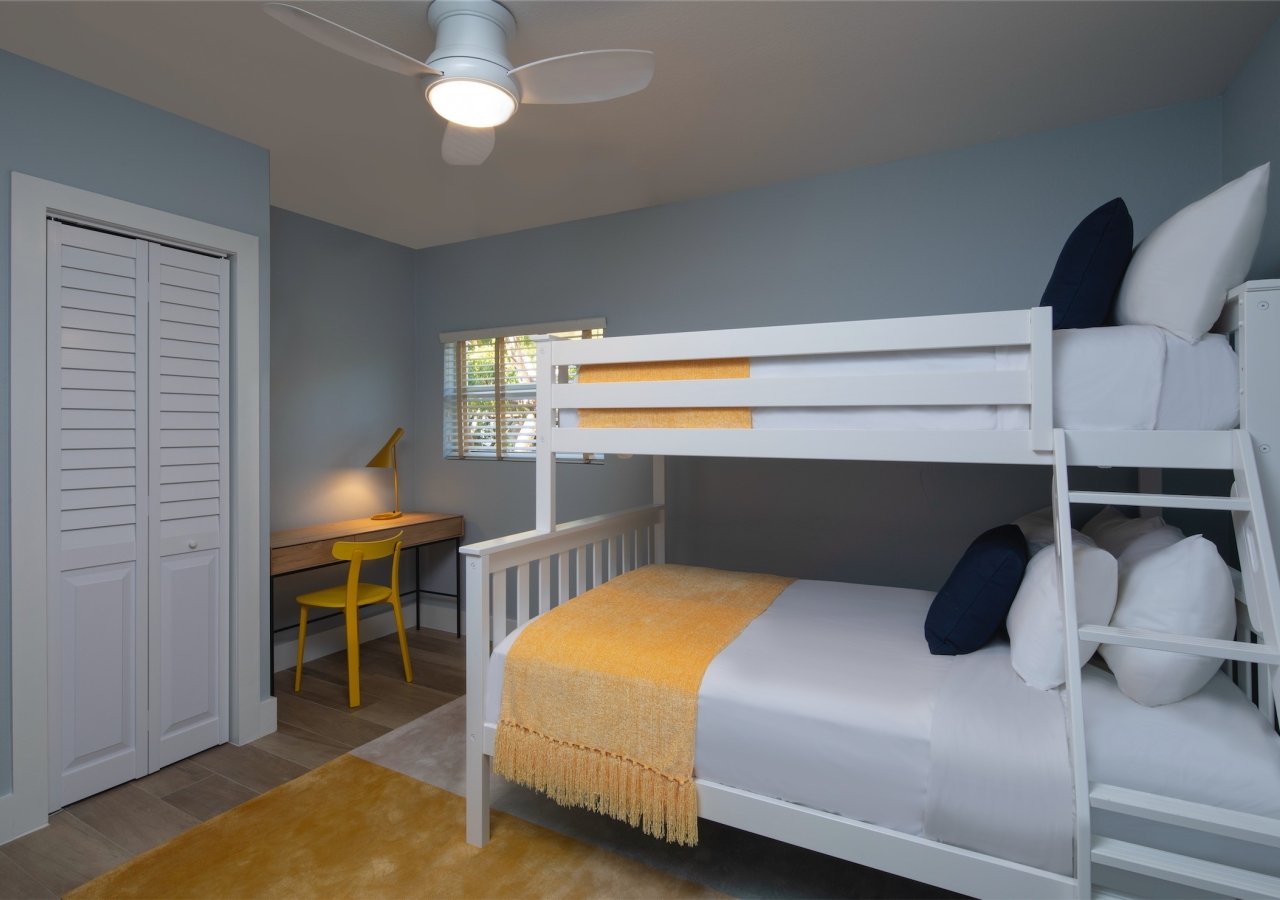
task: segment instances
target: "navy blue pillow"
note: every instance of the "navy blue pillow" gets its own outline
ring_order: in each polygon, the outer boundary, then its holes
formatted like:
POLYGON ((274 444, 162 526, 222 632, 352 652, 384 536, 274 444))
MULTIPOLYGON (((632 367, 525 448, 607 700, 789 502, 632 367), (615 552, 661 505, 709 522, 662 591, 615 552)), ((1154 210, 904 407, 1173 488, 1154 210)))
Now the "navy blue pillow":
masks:
POLYGON ((998 526, 982 534, 970 545, 930 605, 925 622, 925 634, 931 653, 935 655, 956 655, 970 653, 983 647, 998 631, 1005 620, 1020 585, 1028 559, 1028 550, 1024 534, 1017 525, 998 526))
POLYGON ((1122 198, 1115 198, 1087 215, 1069 236, 1060 254, 1040 305, 1053 307, 1053 329, 1087 328, 1103 325, 1109 317, 1114 300, 1131 258, 1133 246, 1133 224, 1128 210, 1122 198))

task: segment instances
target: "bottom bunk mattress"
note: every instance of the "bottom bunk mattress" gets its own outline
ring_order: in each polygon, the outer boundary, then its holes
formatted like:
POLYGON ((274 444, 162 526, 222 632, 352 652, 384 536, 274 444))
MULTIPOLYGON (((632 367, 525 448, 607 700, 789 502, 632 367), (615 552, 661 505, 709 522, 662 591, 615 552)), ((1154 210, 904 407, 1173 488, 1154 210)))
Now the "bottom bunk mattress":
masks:
MULTIPOLYGON (((709 665, 699 691, 695 777, 1063 874, 1073 871, 1074 802, 1068 755, 1064 693, 1031 689, 1012 671, 1007 643, 997 641, 975 653, 957 657, 931 656, 923 637, 923 624, 933 593, 917 590, 803 580, 793 583, 709 665)), ((1280 816, 1280 740, 1242 694, 1220 673, 1206 690, 1181 703, 1154 709, 1139 707, 1119 692, 1109 674, 1091 667, 1084 680, 1090 779, 1260 813, 1280 816)), ((486 721, 496 722, 501 698, 503 666, 517 629, 493 650, 486 687, 486 721)))

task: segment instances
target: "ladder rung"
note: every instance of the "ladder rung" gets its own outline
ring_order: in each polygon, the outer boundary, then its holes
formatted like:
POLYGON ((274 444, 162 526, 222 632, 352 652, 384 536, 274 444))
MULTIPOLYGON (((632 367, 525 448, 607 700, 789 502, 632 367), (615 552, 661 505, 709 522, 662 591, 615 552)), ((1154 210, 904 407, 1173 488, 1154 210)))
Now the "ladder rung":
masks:
POLYGON ((1108 838, 1094 837, 1091 858, 1095 864, 1107 866, 1203 890, 1220 892, 1239 898, 1274 898, 1280 895, 1280 878, 1157 849, 1108 838))
POLYGON ((1181 508, 1211 510, 1249 510, 1251 501, 1245 497, 1231 497, 1158 494, 1091 491, 1068 491, 1068 498, 1072 503, 1163 508, 1181 508))
POLYGON ((1090 801, 1092 807, 1173 825, 1280 848, 1280 819, 1272 818, 1130 789, 1108 784, 1095 783, 1091 786, 1090 801))
POLYGON ((1229 659, 1267 665, 1280 665, 1280 652, 1267 645, 1166 633, 1145 629, 1087 625, 1079 628, 1080 639, 1106 644, 1129 646, 1174 652, 1218 659, 1229 659))

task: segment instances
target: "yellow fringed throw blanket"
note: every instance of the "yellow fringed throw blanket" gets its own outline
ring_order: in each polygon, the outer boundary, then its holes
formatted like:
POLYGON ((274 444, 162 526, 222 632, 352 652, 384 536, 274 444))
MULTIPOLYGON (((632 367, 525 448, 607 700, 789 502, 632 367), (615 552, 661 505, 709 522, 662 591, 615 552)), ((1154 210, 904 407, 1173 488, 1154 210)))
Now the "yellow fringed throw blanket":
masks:
MULTIPOLYGON (((579 411, 579 425, 584 428, 724 428, 747 429, 752 427, 751 409, 747 408, 624 408, 583 409, 579 411)), ((582 366, 577 374, 579 383, 602 383, 749 378, 749 360, 744 358, 598 364, 582 366)))
POLYGON ((697 802, 693 773, 698 689, 709 663, 794 579, 674 565, 650 565, 622 575, 533 620, 513 644, 507 657, 493 762, 496 773, 546 794, 562 805, 584 807, 642 827, 647 834, 686 846, 697 843, 697 802))

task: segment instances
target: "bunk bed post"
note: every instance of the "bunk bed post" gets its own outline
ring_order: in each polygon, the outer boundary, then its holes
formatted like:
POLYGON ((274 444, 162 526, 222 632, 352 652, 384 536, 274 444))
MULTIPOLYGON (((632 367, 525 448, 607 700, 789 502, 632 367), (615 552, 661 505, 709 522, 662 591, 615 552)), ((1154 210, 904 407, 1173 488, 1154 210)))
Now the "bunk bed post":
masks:
MULTIPOLYGON (((1230 293, 1218 330, 1235 333, 1235 345, 1240 365, 1240 427, 1252 437, 1260 480, 1262 505, 1272 514, 1280 509, 1280 404, 1276 403, 1275 386, 1280 383, 1280 356, 1276 353, 1280 344, 1280 280, 1248 282, 1230 293)), ((1272 537, 1277 556, 1280 557, 1280 532, 1273 532, 1272 537)))
POLYGON ((1075 874, 1079 896, 1086 897, 1092 895, 1092 835, 1089 781, 1085 749, 1079 628, 1074 575, 1074 546, 1071 523, 1071 508, 1065 431, 1058 429, 1053 432, 1053 484, 1052 499, 1056 545, 1063 602, 1064 663, 1066 672, 1066 695, 1068 707, 1068 743, 1075 799, 1075 874))
POLYGON ((554 530, 556 522, 555 504, 556 500, 555 461, 551 438, 554 411, 552 405, 545 401, 552 396, 554 373, 552 354, 553 341, 549 335, 538 335, 533 338, 537 347, 536 386, 538 401, 536 412, 535 501, 535 531, 548 533, 554 530))
POLYGON ((652 537, 653 545, 651 561, 660 564, 665 563, 665 520, 666 472, 664 456, 652 456, 652 499, 655 506, 660 507, 658 519, 652 527, 652 537))
POLYGON ((459 550, 466 558, 465 598, 466 620, 466 837, 469 844, 479 847, 485 846, 489 839, 490 815, 490 763, 484 747, 485 699, 485 681, 489 657, 490 609, 488 560, 486 556, 472 553, 469 546, 459 550))
MULTIPOLYGON (((1236 483, 1231 494, 1248 498, 1250 507, 1245 511, 1232 511, 1240 557, 1245 596, 1245 613, 1253 631, 1261 636, 1264 643, 1273 648, 1277 645, 1277 603, 1280 598, 1280 577, 1277 573, 1274 556, 1270 555, 1260 546, 1264 537, 1274 544, 1263 494, 1257 457, 1250 434, 1244 428, 1235 433, 1237 437, 1235 468, 1236 483)), ((1280 709, 1280 666, 1264 666, 1259 667, 1256 698, 1247 692, 1272 723, 1280 709)), ((1248 630, 1243 635, 1248 640, 1248 630)))
POLYGON ((1028 364, 1032 391, 1030 411, 1031 450, 1046 452, 1054 450, 1053 391, 1052 386, 1053 362, 1052 309, 1048 307, 1036 307, 1029 311, 1029 357, 1028 364))

